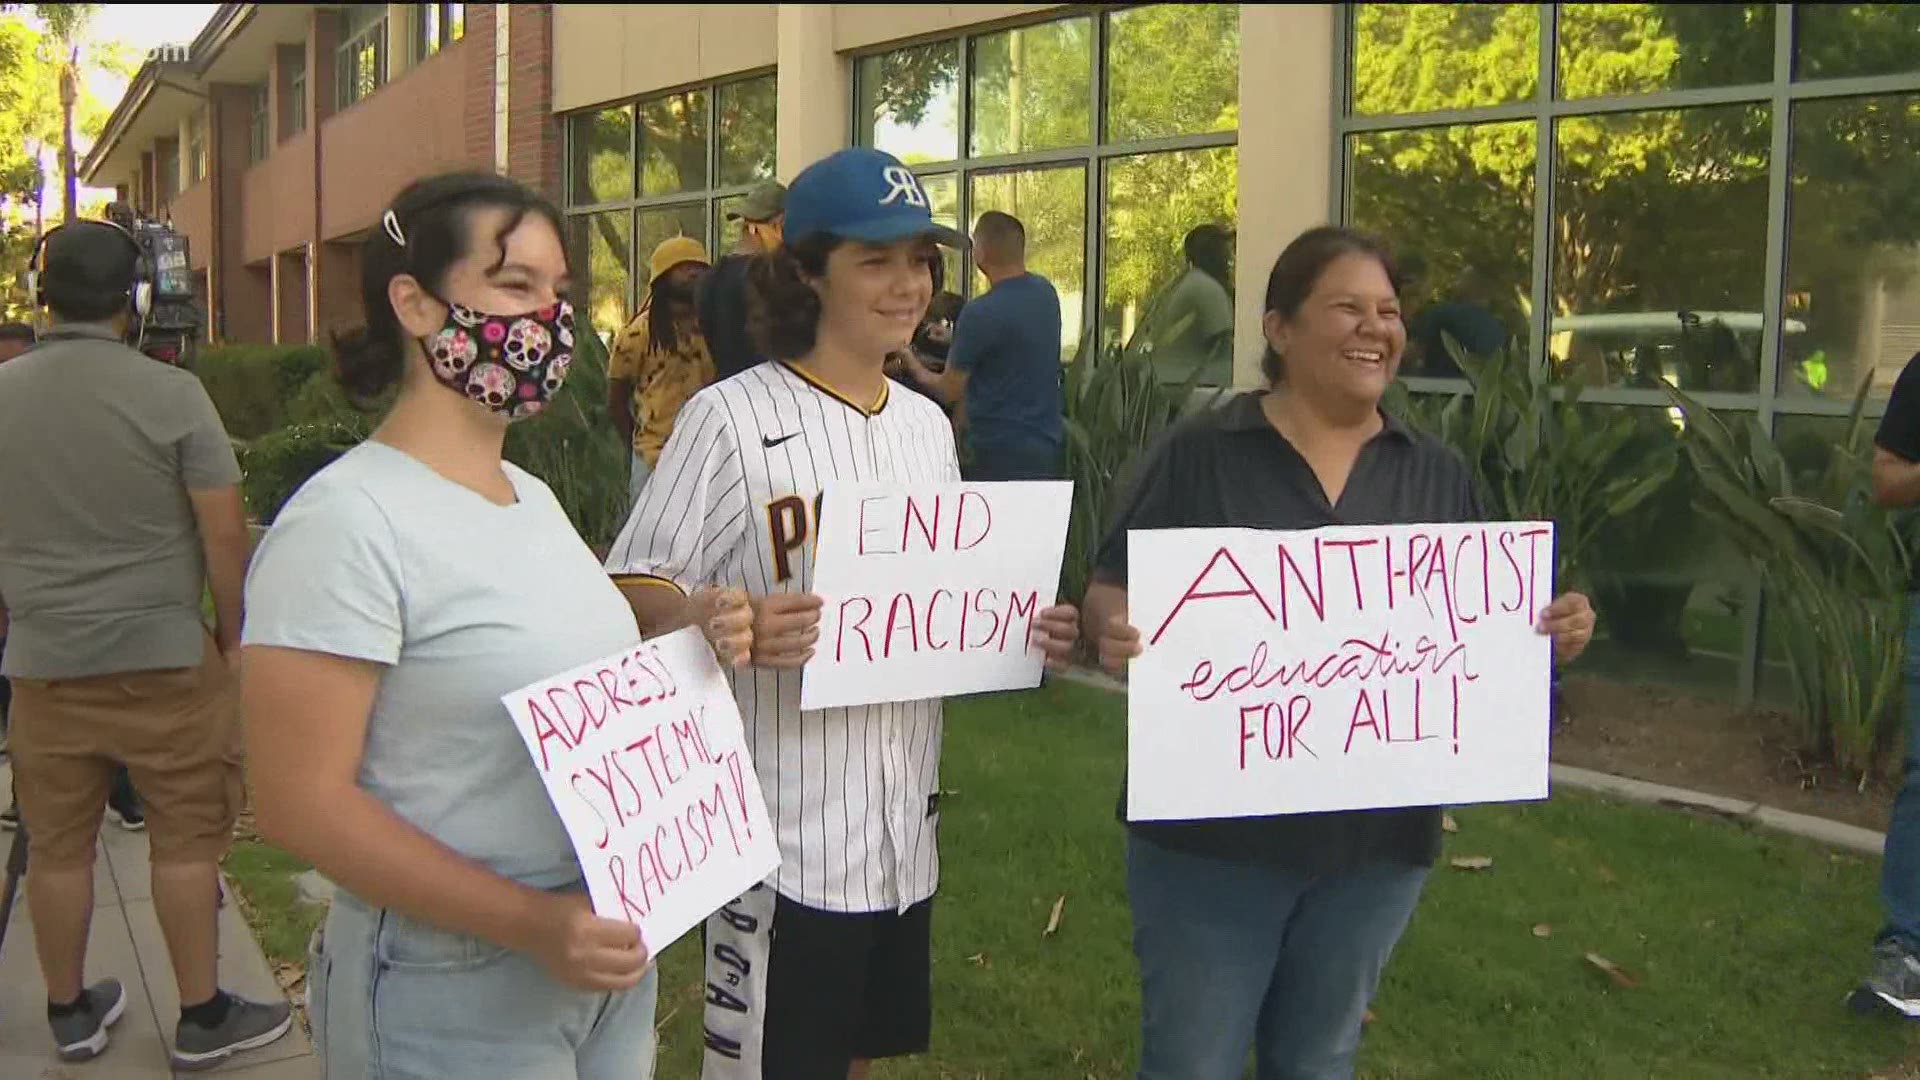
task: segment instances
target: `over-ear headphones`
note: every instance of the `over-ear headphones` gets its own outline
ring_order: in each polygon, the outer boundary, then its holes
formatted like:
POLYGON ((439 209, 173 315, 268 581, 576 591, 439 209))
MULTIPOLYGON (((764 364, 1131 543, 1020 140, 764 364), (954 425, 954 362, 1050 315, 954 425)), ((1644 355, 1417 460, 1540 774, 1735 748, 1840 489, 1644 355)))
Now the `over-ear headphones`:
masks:
POLYGON ((132 313, 143 319, 151 313, 155 273, 147 252, 130 231, 116 222, 100 219, 83 219, 68 225, 60 225, 44 233, 37 241, 29 261, 28 290, 34 304, 41 307, 47 306, 45 291, 45 258, 47 245, 53 236, 68 227, 97 226, 110 229, 123 238, 133 250, 135 258, 134 275, 127 288, 132 313))

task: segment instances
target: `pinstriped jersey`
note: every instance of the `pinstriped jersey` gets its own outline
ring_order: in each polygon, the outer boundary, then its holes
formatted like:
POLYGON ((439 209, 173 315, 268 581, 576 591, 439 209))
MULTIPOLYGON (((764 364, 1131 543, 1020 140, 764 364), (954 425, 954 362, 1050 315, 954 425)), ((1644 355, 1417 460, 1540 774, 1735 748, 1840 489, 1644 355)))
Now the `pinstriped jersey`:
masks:
MULTIPOLYGON (((766 362, 698 392, 682 409, 657 466, 608 556, 607 567, 616 577, 678 587, 738 587, 754 596, 811 591, 821 495, 835 481, 957 482, 960 478, 951 426, 939 408, 922 396, 887 382, 877 400, 863 406, 785 363, 766 362)), ((770 882, 777 891, 811 908, 842 912, 901 910, 933 895, 939 874, 935 841, 942 706, 938 699, 810 711, 800 710, 801 671, 748 667, 730 673, 755 767, 780 838, 781 865, 770 882)))

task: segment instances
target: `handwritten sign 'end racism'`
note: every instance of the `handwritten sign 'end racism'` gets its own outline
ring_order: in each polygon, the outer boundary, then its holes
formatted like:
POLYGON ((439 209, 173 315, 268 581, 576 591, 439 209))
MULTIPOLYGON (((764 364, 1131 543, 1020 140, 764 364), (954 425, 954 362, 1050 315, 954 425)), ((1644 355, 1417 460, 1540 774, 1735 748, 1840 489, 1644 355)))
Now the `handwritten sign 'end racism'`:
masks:
POLYGON ((803 675, 802 708, 816 709, 1039 686, 1045 656, 1029 640, 1039 613, 1056 603, 1073 483, 1047 481, 901 486, 842 484, 825 491, 812 589, 824 601, 819 644, 803 675))
POLYGON ((689 627, 513 692, 503 698, 580 859, 596 915, 635 922, 650 953, 657 954, 714 911, 772 874, 779 861, 777 842, 745 744, 742 723, 727 682, 702 635, 689 627))
POLYGON ((1135 531, 1129 538, 1129 606, 1147 642, 1129 673, 1129 819, 1172 820, 1538 799, 1547 797, 1551 641, 1535 629, 1551 597, 1554 535, 1551 523, 1350 527, 1291 533, 1230 529, 1135 531))

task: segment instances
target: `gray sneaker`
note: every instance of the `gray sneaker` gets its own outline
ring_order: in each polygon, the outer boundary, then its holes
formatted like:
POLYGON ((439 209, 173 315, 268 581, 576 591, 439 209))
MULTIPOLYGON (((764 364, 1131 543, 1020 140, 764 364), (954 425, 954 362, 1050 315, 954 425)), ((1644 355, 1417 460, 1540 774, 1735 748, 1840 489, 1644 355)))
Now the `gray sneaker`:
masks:
POLYGON ((103 1053, 109 1042, 108 1028, 119 1020, 124 1010, 127 996, 119 980, 108 978, 86 988, 82 993, 88 1007, 68 1016, 49 1019, 60 1057, 65 1062, 77 1062, 89 1060, 103 1053))
POLYGON ((195 1071, 214 1068, 236 1053, 265 1047, 286 1035, 292 1024, 291 1006, 288 1002, 260 1003, 230 995, 230 1004, 225 1021, 211 1029, 183 1020, 178 1024, 171 1056, 175 1069, 195 1071))
POLYGON ((1888 941, 1877 944, 1874 951, 1875 961, 1873 972, 1849 995, 1848 1002, 1857 1013, 1892 1011, 1909 1018, 1920 1017, 1920 961, 1896 942, 1888 941))

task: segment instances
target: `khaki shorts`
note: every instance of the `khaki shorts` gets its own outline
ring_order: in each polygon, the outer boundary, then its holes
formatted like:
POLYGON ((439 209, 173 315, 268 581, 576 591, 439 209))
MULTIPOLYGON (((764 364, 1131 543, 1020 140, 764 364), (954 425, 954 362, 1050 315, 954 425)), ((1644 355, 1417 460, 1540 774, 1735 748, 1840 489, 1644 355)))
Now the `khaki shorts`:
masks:
POLYGON ((117 764, 124 763, 146 812, 153 863, 217 862, 226 854, 244 795, 237 681, 209 634, 199 667, 56 680, 14 679, 9 735, 20 814, 29 834, 31 859, 39 865, 63 869, 90 865, 117 764))

